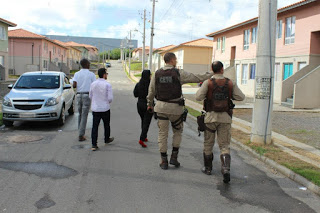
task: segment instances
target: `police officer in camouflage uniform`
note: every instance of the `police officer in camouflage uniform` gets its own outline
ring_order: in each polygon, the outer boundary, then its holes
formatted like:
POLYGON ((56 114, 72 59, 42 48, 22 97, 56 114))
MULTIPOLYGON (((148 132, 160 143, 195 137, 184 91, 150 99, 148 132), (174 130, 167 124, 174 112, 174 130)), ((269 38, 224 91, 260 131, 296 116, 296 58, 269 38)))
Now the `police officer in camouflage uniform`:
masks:
POLYGON ((201 171, 210 176, 212 171, 213 151, 212 153, 216 135, 217 135, 218 144, 220 149, 221 171, 224 179, 222 180, 226 183, 230 182, 230 165, 231 161, 230 150, 231 130, 232 116, 232 103, 230 99, 240 101, 244 100, 245 96, 235 83, 223 76, 224 70, 223 65, 219 60, 212 63, 212 68, 214 75, 208 80, 206 80, 196 94, 196 100, 200 101, 204 100, 204 107, 206 111, 204 122, 206 126, 204 134, 204 149, 203 153, 204 161, 204 166, 201 171))
POLYGON ((171 123, 173 132, 173 139, 172 144, 173 148, 170 160, 170 164, 178 168, 180 164, 177 159, 182 136, 183 126, 182 116, 184 109, 184 100, 182 96, 182 89, 181 85, 187 83, 198 83, 210 78, 213 73, 195 74, 176 68, 177 59, 174 53, 169 52, 164 55, 164 60, 166 64, 163 68, 157 70, 151 81, 147 98, 148 102, 148 110, 153 111, 153 101, 155 97, 157 100, 154 110, 157 114, 159 131, 158 140, 159 149, 161 154, 161 160, 160 167, 165 170, 168 169, 167 148, 168 141, 167 143, 169 128, 169 123, 171 123))

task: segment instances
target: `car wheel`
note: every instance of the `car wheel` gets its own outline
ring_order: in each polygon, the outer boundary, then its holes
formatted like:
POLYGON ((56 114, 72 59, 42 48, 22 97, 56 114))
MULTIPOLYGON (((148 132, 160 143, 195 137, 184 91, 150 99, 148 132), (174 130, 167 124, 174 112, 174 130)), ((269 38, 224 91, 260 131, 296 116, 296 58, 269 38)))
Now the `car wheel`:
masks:
POLYGON ((13 121, 11 121, 3 120, 3 124, 8 127, 14 126, 13 125, 13 121))
POLYGON ((58 118, 57 123, 59 126, 63 126, 65 123, 65 107, 63 106, 61 111, 59 119, 58 118))
POLYGON ((72 104, 68 110, 69 115, 73 115, 75 110, 74 107, 75 109, 75 98, 73 98, 72 104))

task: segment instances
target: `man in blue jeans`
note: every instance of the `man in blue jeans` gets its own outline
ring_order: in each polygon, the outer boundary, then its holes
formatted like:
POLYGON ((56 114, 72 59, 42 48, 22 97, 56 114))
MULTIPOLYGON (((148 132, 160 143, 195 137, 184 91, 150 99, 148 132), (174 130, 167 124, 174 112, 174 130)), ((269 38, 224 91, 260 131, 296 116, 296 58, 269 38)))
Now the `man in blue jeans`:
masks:
POLYGON ((106 81, 108 73, 107 73, 105 68, 100 68, 98 71, 99 79, 92 83, 90 89, 89 96, 92 102, 91 106, 93 117, 92 136, 91 134, 92 142, 92 151, 96 151, 98 148, 97 143, 99 123, 102 118, 104 125, 105 140, 105 144, 110 143, 115 139, 112 136, 110 139, 110 105, 113 99, 112 86, 106 81))
POLYGON ((82 59, 80 62, 82 69, 79 71, 75 73, 73 80, 73 87, 78 89, 77 90, 76 96, 79 115, 78 120, 79 137, 79 141, 83 141, 86 140, 85 135, 88 113, 89 113, 90 107, 91 102, 89 96, 90 84, 96 80, 95 74, 89 70, 90 66, 90 62, 86 59, 82 59))

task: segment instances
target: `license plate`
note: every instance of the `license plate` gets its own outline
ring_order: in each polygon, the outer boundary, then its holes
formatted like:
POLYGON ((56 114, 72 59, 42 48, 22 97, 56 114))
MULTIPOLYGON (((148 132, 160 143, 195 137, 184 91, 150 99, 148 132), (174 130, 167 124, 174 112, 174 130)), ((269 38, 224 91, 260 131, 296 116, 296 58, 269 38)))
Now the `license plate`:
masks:
POLYGON ((20 118, 34 118, 35 117, 35 113, 20 113, 20 118))

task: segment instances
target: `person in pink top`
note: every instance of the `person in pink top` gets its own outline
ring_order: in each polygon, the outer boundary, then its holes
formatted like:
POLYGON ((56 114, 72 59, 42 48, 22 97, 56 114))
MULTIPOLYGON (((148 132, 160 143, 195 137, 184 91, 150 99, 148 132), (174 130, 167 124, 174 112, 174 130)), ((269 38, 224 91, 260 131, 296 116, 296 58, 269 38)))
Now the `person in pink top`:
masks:
POLYGON ((93 118, 93 123, 91 136, 92 140, 92 151, 96 151, 99 147, 97 146, 98 130, 99 125, 102 118, 104 125, 105 140, 104 138, 105 144, 110 143, 115 139, 112 137, 110 137, 110 105, 113 99, 112 86, 106 81, 108 74, 106 68, 99 68, 98 73, 99 78, 91 84, 90 89, 89 96, 91 100, 91 107, 93 118))

